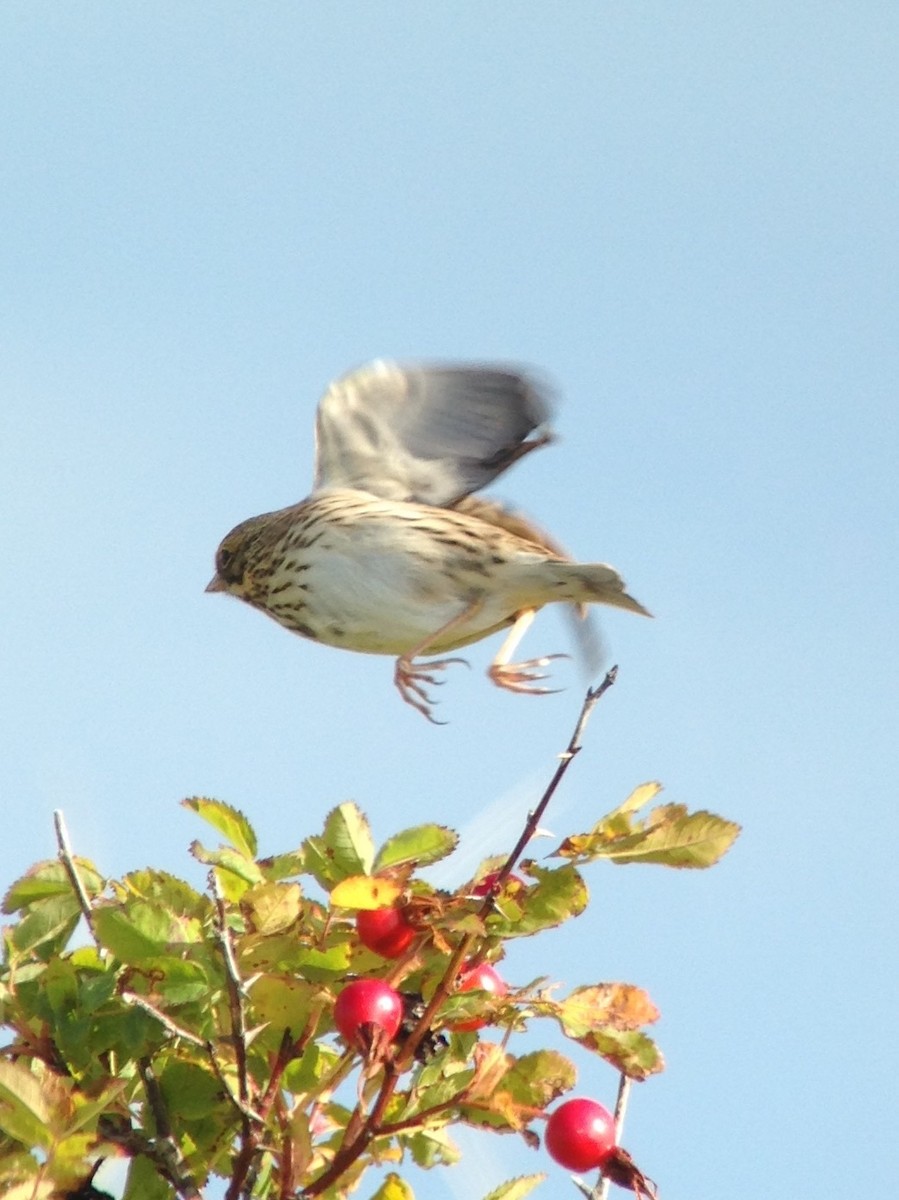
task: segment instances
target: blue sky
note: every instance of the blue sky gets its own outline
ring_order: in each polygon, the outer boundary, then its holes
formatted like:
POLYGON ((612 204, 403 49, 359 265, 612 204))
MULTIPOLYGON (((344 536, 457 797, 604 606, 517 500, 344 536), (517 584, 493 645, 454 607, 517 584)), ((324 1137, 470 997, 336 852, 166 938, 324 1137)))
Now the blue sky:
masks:
MULTIPOLYGON (((55 851, 50 812, 63 807, 75 847, 111 875, 150 863, 199 880, 185 849, 201 828, 176 802, 196 792, 225 798, 250 813, 268 853, 296 845, 337 801, 357 799, 382 837, 420 818, 448 821, 467 832, 457 880, 483 855, 509 847, 572 730, 583 686, 572 664, 556 665, 564 693, 538 700, 497 692, 482 676, 495 646, 474 646, 440 695, 445 728, 429 727, 391 688, 391 663, 306 644, 236 602, 203 593, 217 542, 239 519, 299 500, 310 484, 314 403, 329 379, 372 356, 516 360, 541 367, 559 388, 558 444, 530 458, 492 490, 526 509, 582 558, 614 562, 657 621, 604 613, 603 632, 621 679, 599 708, 548 824, 560 834, 583 827, 646 779, 662 779, 668 798, 738 819, 745 834, 715 871, 685 875, 652 868, 594 869, 589 913, 557 934, 513 946, 504 973, 517 982, 547 971, 568 984, 620 978, 646 985, 660 1007, 668 1072, 635 1092, 625 1142, 668 1199, 838 1194, 848 1151, 852 1191, 873 1192, 895 1169, 895 958, 897 473, 899 13, 893 4, 529 3, 7 4, 0 13, 0 489, 4 544, 0 881, 55 851)), ((419 1200, 476 1200, 502 1178, 548 1165, 513 1140, 470 1141, 462 1170, 414 1179, 419 1200)), ((567 649, 565 622, 544 612, 524 642, 528 654, 567 649)), ((613 1072, 581 1056, 579 1091, 612 1102, 613 1072)), ((562 1195, 564 1174, 556 1172, 540 1194, 562 1195)))

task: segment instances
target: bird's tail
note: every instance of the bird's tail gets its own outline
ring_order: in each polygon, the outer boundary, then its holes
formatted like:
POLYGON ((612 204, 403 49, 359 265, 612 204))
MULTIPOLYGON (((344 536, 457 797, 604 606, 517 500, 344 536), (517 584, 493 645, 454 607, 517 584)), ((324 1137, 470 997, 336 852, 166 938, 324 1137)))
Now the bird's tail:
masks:
POLYGON ((553 599, 568 601, 576 604, 589 603, 601 603, 621 608, 646 616, 652 615, 648 610, 626 591, 625 582, 614 568, 606 564, 579 564, 567 562, 546 563, 543 571, 555 575, 550 584, 555 592, 553 599))

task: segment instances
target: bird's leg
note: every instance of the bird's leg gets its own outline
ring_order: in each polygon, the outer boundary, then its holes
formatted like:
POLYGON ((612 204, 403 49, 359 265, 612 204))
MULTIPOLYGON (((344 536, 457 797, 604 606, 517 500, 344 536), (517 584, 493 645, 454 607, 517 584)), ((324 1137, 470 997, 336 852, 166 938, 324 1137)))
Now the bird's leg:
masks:
POLYGON ((418 663, 413 660, 428 652, 429 647, 442 640, 444 636, 476 615, 484 601, 474 599, 458 614, 410 651, 397 658, 395 665, 394 682, 404 701, 415 708, 434 724, 443 724, 432 717, 431 706, 435 703, 428 694, 425 686, 440 686, 445 680, 438 680, 431 672, 445 669, 450 665, 459 663, 468 665, 467 660, 457 657, 447 658, 418 663))
POLYGON ((530 608, 521 610, 516 616, 513 626, 488 669, 488 676, 496 685, 511 691, 535 695, 552 694, 559 690, 537 686, 539 682, 548 676, 539 669, 545 667, 554 659, 569 657, 563 654, 555 654, 511 664, 510 659, 521 639, 533 621, 537 610, 530 608))

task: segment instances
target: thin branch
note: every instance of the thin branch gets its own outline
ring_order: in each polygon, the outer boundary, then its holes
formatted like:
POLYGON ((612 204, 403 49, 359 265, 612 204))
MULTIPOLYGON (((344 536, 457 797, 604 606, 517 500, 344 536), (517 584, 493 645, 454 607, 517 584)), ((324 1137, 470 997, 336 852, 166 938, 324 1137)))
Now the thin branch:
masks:
POLYGON ((140 1008, 161 1023, 166 1030, 174 1037, 181 1038, 194 1045, 206 1049, 207 1043, 203 1039, 178 1024, 144 997, 133 992, 123 990, 120 994, 122 1000, 126 1003, 140 1008))
POLYGON ((185 1164, 179 1147, 173 1135, 164 1099, 148 1058, 141 1058, 138 1064, 148 1103, 154 1122, 156 1136, 151 1143, 153 1150, 152 1158, 183 1200, 202 1200, 202 1195, 185 1164))
POLYGON ((247 1104, 244 1104, 234 1092, 215 1051, 215 1047, 212 1040, 202 1043, 206 1051, 212 1068, 226 1097, 244 1121, 253 1122, 264 1125, 264 1118, 247 1104))
MULTIPOLYGON (((565 750, 560 756, 560 762, 535 809, 530 813, 521 835, 497 876, 491 889, 477 913, 478 919, 485 920, 493 910, 493 897, 511 873, 534 834, 553 796, 575 755, 579 752, 587 722, 598 701, 617 679, 618 667, 613 665, 597 688, 588 689, 573 732, 565 750)), ((404 1042, 397 1060, 397 1068, 402 1071, 410 1064, 419 1045, 430 1028, 434 1014, 449 994, 463 963, 467 960, 477 939, 477 934, 468 934, 462 941, 452 956, 444 974, 419 1021, 404 1042)), ((469 959, 475 966, 479 960, 477 953, 469 959)))
POLYGON ((80 907, 92 938, 99 951, 102 949, 94 928, 91 903, 78 871, 72 852, 64 817, 63 810, 54 810, 53 817, 59 851, 59 857, 62 862, 79 902, 80 907))
MULTIPOLYGON (((614 1114, 616 1135, 616 1144, 620 1146, 622 1137, 626 1112, 632 1085, 632 1079, 622 1072, 619 1081, 619 1085, 614 1114)), ((591 1194, 596 1200, 607 1200, 611 1183, 610 1178, 601 1176, 600 1180, 591 1194)))
POLYGON ((559 764, 535 809, 531 812, 519 839, 497 876, 478 914, 485 919, 492 911, 493 895, 500 891, 537 829, 550 801, 568 769, 571 762, 582 747, 582 740, 586 725, 598 701, 615 684, 619 667, 613 666, 607 673, 602 682, 595 688, 588 689, 574 730, 567 747, 560 755, 559 764))
POLYGON ((249 1081, 247 1063, 247 1026, 243 984, 239 974, 227 921, 226 907, 217 876, 214 870, 210 872, 210 886, 215 900, 216 916, 215 926, 223 956, 238 1077, 239 1098, 245 1106, 249 1101, 249 1081))

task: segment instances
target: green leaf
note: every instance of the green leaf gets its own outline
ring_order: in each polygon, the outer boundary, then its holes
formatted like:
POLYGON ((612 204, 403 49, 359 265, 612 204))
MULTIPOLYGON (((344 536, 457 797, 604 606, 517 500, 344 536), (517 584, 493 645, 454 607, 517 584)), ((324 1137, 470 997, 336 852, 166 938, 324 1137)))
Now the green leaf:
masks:
POLYGON ((374 848, 369 825, 366 817, 356 805, 348 802, 336 807, 327 816, 323 833, 306 839, 304 845, 307 867, 319 883, 329 891, 337 883, 348 876, 370 874, 374 857, 374 848))
MULTIPOLYGON (((58 860, 46 860, 33 865, 24 875, 9 887, 3 900, 2 911, 12 913, 43 899, 56 896, 72 897, 74 892, 70 878, 63 863, 58 860)), ((89 897, 95 896, 103 890, 104 882, 90 861, 82 859, 75 859, 80 879, 89 897)))
POLYGON ((455 1164, 460 1160, 461 1154, 446 1130, 439 1128, 431 1128, 416 1131, 410 1134, 399 1134, 399 1141, 408 1149, 415 1164, 421 1168, 428 1169, 438 1166, 455 1164))
POLYGON ((546 1174, 540 1174, 523 1176, 505 1182, 488 1194, 483 1200, 523 1200, 532 1190, 546 1179, 546 1174))
POLYGON ((183 880, 163 871, 148 868, 131 872, 122 877, 121 883, 134 897, 157 903, 176 913, 202 920, 208 917, 211 907, 208 897, 198 892, 183 880))
POLYGON ((317 1090, 323 1080, 331 1075, 343 1055, 334 1048, 320 1041, 310 1043, 301 1057, 290 1062, 285 1070, 283 1078, 284 1087, 295 1095, 301 1095, 317 1090))
POLYGON ((45 961, 53 955, 62 951, 77 926, 81 916, 81 909, 71 889, 68 895, 57 895, 36 901, 29 905, 27 913, 13 929, 12 944, 19 952, 33 954, 45 961))
POLYGON ((40 1080, 22 1063, 0 1060, 0 1128, 11 1137, 29 1148, 37 1147, 48 1150, 55 1140, 50 1125, 56 1125, 50 1099, 45 1090, 45 1081, 40 1080))
MULTIPOLYGON (((263 882, 263 875, 255 860, 225 846, 211 851, 195 840, 190 846, 190 852, 199 862, 216 867, 236 877, 244 883, 252 885, 263 882)), ((239 889, 240 895, 246 889, 239 889)))
POLYGON ((270 881, 276 881, 308 873, 304 852, 301 848, 294 851, 276 855, 259 860, 258 864, 266 879, 270 881))
POLYGON ((653 1074, 661 1072, 665 1066, 663 1056, 653 1041, 641 1031, 619 1031, 610 1026, 600 1030, 596 1030, 576 1039, 579 1044, 601 1056, 620 1072, 636 1080, 642 1080, 653 1074))
POLYGON ((99 1117, 108 1109, 113 1107, 126 1086, 126 1080, 115 1080, 98 1095, 90 1098, 80 1091, 74 1092, 72 1096, 74 1111, 67 1127, 67 1135, 87 1128, 92 1134, 96 1128, 99 1117))
POLYGON ((132 1159, 128 1171, 123 1200, 172 1200, 173 1192, 169 1184, 160 1176, 151 1160, 141 1154, 132 1159))
POLYGON ((138 963, 163 953, 172 939, 173 928, 170 914, 163 909, 143 901, 137 901, 126 906, 109 902, 98 904, 93 913, 94 928, 100 943, 120 961, 126 963, 138 963))
POLYGON ((533 935, 545 929, 555 927, 582 913, 588 904, 588 890, 575 866, 569 864, 548 869, 530 862, 526 868, 530 875, 536 877, 536 883, 514 897, 521 914, 514 920, 509 920, 500 911, 487 918, 488 931, 507 938, 533 935))
POLYGON ((255 859, 258 848, 256 835, 248 820, 241 811, 222 801, 201 797, 190 797, 181 802, 183 806, 192 810, 221 833, 240 854, 249 859, 255 859))
POLYGON ((663 789, 663 784, 654 781, 645 783, 637 786, 622 804, 615 809, 606 817, 605 822, 620 816, 629 815, 638 811, 652 801, 663 789))
POLYGON ((521 1056, 503 1077, 497 1087, 497 1093, 506 1093, 521 1107, 543 1109, 560 1095, 574 1087, 577 1080, 577 1072, 573 1063, 563 1055, 555 1051, 541 1050, 521 1056))
POLYGON ((168 1112, 177 1113, 178 1119, 194 1120, 208 1117, 225 1096, 222 1085, 209 1066, 186 1060, 173 1058, 168 1061, 161 1073, 159 1082, 168 1112))
POLYGON ((168 955, 147 957, 141 964, 143 974, 153 980, 154 991, 164 998, 165 1006, 175 1007, 204 998, 214 989, 207 972, 199 961, 168 955))
POLYGON ((419 867, 433 864, 452 854, 458 843, 460 835, 451 829, 435 824, 426 824, 402 831, 387 840, 378 852, 374 865, 376 871, 401 865, 412 864, 419 867))

